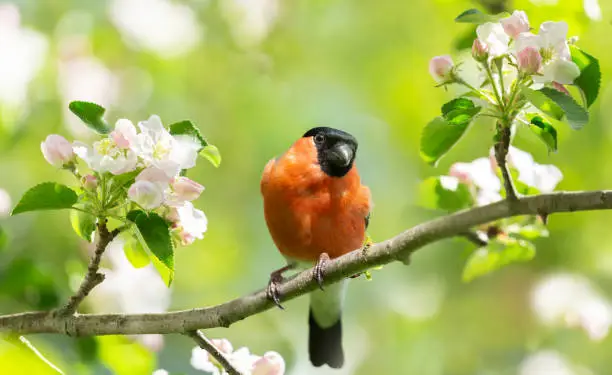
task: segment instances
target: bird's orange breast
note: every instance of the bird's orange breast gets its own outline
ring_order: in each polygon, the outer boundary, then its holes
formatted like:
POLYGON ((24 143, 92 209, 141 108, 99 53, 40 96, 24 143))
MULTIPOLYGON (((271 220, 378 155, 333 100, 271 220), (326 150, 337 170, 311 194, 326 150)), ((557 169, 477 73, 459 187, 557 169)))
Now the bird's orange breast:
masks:
POLYGON ((370 190, 361 184, 359 175, 355 165, 344 177, 330 177, 322 171, 318 163, 316 150, 311 138, 301 138, 283 155, 277 159, 272 160, 266 165, 261 182, 261 189, 264 200, 264 212, 266 221, 274 242, 282 254, 293 259, 308 261, 316 261, 323 252, 334 258, 360 247, 365 237, 365 218, 370 209, 370 190))

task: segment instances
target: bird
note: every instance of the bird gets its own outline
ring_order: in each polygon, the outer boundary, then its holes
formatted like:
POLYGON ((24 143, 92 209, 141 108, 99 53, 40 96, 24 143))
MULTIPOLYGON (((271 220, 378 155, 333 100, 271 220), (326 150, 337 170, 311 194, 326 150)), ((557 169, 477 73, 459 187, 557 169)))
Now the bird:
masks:
POLYGON ((274 243, 287 262, 285 266, 271 273, 267 290, 268 297, 281 308, 278 284, 284 280, 283 273, 290 270, 314 267, 313 276, 321 288, 310 293, 309 328, 309 359, 316 368, 326 364, 332 368, 341 368, 344 363, 341 316, 347 280, 322 288, 326 262, 363 246, 370 217, 371 199, 370 189, 362 184, 355 162, 358 145, 356 138, 345 131, 328 127, 316 127, 307 131, 283 154, 269 161, 264 168, 260 186, 263 199, 265 221, 274 243))

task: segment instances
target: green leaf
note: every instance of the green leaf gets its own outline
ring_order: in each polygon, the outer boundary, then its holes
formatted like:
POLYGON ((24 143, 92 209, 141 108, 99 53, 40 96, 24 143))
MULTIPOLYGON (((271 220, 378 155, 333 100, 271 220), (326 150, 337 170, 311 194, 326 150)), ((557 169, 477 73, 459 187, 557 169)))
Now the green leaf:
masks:
POLYGON ((539 91, 545 95, 559 106, 564 112, 567 121, 573 129, 578 130, 588 123, 589 119, 589 115, 585 108, 579 105, 572 97, 553 88, 545 87, 539 90, 539 91))
POLYGON ((471 26, 471 27, 454 39, 453 44, 454 50, 460 51, 468 49, 471 49, 474 41, 477 37, 476 30, 476 26, 471 26))
POLYGON ((521 87, 521 91, 528 101, 532 103, 535 107, 557 120, 561 120, 564 116, 564 112, 562 108, 553 101, 552 101, 545 95, 540 91, 531 89, 526 86, 521 87))
POLYGON ((578 65, 581 73, 579 77, 575 79, 574 84, 579 87, 583 93, 586 100, 587 109, 595 102, 599 92, 601 81, 601 74, 599 62, 596 58, 573 45, 570 46, 572 61, 578 65))
POLYGON ((197 139, 200 143, 202 148, 207 147, 208 143, 201 133, 199 129, 192 122, 188 120, 184 120, 176 123, 174 123, 169 126, 169 130, 170 134, 175 135, 189 135, 197 139))
POLYGON ((482 247, 474 251, 469 258, 463 271, 462 278, 466 283, 476 278, 492 272, 514 262, 524 262, 532 259, 535 255, 535 248, 532 243, 521 239, 508 238, 503 240, 497 239, 490 241, 486 247, 482 247))
POLYGON ((584 108, 574 101, 572 97, 553 88, 545 87, 539 90, 533 90, 523 87, 522 92, 532 104, 555 119, 560 121, 565 116, 566 120, 573 129, 578 130, 588 123, 589 119, 588 113, 584 108))
POLYGON ((104 120, 103 116, 105 112, 105 108, 97 104, 83 101, 72 101, 69 105, 69 110, 78 117, 89 127, 100 134, 110 134, 111 128, 108 123, 104 120))
POLYGON ((203 157, 205 158, 212 163, 214 167, 219 167, 219 166, 221 162, 221 156, 219 151, 217 147, 213 145, 207 145, 201 150, 199 154, 203 157))
MULTIPOLYGON (((89 242, 93 242, 93 233, 96 228, 96 217, 93 215, 82 211, 76 210, 71 210, 70 215, 70 219, 72 227, 75 233, 85 240, 89 242)), ((79 208, 84 209, 84 205, 80 205, 79 208)))
POLYGON ((143 211, 136 210, 128 213, 127 218, 136 224, 136 234, 143 248, 149 251, 154 257, 154 265, 156 258, 166 270, 169 275, 164 280, 169 286, 172 281, 174 272, 174 246, 172 241, 169 227, 167 222, 161 217, 155 213, 147 213, 143 211))
POLYGON ((482 24, 488 22, 495 22, 510 15, 506 12, 503 12, 496 15, 489 15, 484 13, 477 9, 468 9, 460 14, 455 18, 455 22, 462 23, 482 24))
POLYGON ((545 143, 549 151, 557 152, 557 131, 549 121, 541 116, 534 114, 528 114, 527 117, 530 122, 529 128, 545 143))
POLYGON ((135 179, 142 170, 140 168, 133 171, 118 175, 112 175, 112 187, 115 188, 126 187, 133 184, 135 181, 135 179))
POLYGON ((136 234, 133 230, 132 233, 127 232, 124 245, 124 252, 128 260, 134 268, 141 268, 147 265, 151 262, 149 257, 146 251, 143 247, 141 243, 136 234))
POLYGON ((469 189, 465 184, 458 183, 454 190, 445 188, 445 184, 443 184, 442 178, 453 178, 445 176, 443 177, 432 177, 428 178, 422 182, 419 187, 419 204, 425 208, 434 209, 439 209, 452 212, 467 208, 473 205, 473 199, 469 189))
POLYGON ((43 210, 63 209, 72 207, 77 202, 78 198, 77 194, 71 189, 64 185, 52 182, 48 182, 37 185, 26 192, 13 210, 11 215, 15 215, 21 213, 30 211, 43 210))
POLYGON ((464 98, 456 98, 444 104, 441 108, 442 115, 445 117, 454 110, 467 110, 472 109, 477 107, 474 104, 470 99, 464 98))
POLYGON ((466 98, 457 98, 447 103, 442 106, 442 117, 438 117, 431 121, 424 129, 421 137, 420 152, 422 159, 431 164, 435 165, 439 159, 447 153, 463 135, 471 121, 481 108, 474 105, 472 101, 466 98))

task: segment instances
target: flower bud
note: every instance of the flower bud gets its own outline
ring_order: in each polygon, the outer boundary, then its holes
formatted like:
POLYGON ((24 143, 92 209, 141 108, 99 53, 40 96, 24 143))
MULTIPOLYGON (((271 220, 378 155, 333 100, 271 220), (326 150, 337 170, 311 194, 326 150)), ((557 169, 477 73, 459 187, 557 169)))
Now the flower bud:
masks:
POLYGON ((84 189, 92 191, 96 189, 98 185, 98 179, 94 176, 90 174, 88 174, 81 179, 81 183, 82 183, 84 189))
POLYGON ((486 61, 489 55, 488 51, 488 47, 478 39, 475 39, 472 46, 472 55, 475 60, 479 62, 483 62, 486 61))
POLYGON ((140 180, 131 185, 128 191, 128 198, 138 204, 145 209, 153 209, 159 207, 163 203, 164 197, 162 192, 158 184, 144 180, 140 180))
POLYGON ((70 162, 74 159, 74 154, 72 146, 64 137, 54 134, 50 134, 41 145, 41 150, 45 159, 53 166, 60 167, 70 162))
POLYGON ((186 177, 179 177, 175 178, 172 184, 172 188, 177 198, 182 201, 191 201, 197 199, 200 195, 204 188, 203 186, 192 180, 186 177))
POLYGON ((526 47, 520 51, 517 56, 519 69, 522 72, 529 75, 537 73, 540 69, 542 64, 542 57, 539 51, 534 47, 526 47))
POLYGON ((454 65, 452 58, 447 55, 442 56, 437 56, 431 59, 429 65, 429 71, 432 77, 438 82, 444 82, 450 80, 452 77, 452 73, 454 65))
POLYGON ((226 339, 222 338, 224 339, 213 339, 211 340, 214 346, 218 349, 223 353, 227 355, 231 354, 233 351, 233 347, 230 341, 226 339))
POLYGON ((255 361, 253 365, 252 375, 283 375, 285 372, 285 364, 284 360, 281 355, 276 352, 271 351, 264 354, 264 356, 255 361))
POLYGON ((524 32, 529 32, 530 28, 528 17, 524 11, 514 11, 511 16, 500 20, 500 22, 506 34, 515 40, 518 36, 518 35, 524 32))

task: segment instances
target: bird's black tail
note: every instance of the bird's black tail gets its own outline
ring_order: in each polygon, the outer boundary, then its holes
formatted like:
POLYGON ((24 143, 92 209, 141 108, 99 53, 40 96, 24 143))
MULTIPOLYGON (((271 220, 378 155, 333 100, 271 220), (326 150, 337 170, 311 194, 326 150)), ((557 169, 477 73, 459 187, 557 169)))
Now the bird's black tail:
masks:
POLYGON ((339 316, 336 323, 329 327, 323 328, 316 322, 311 309, 309 315, 309 354, 311 363, 317 367, 326 364, 333 368, 341 368, 344 363, 344 355, 342 345, 342 324, 339 316))

